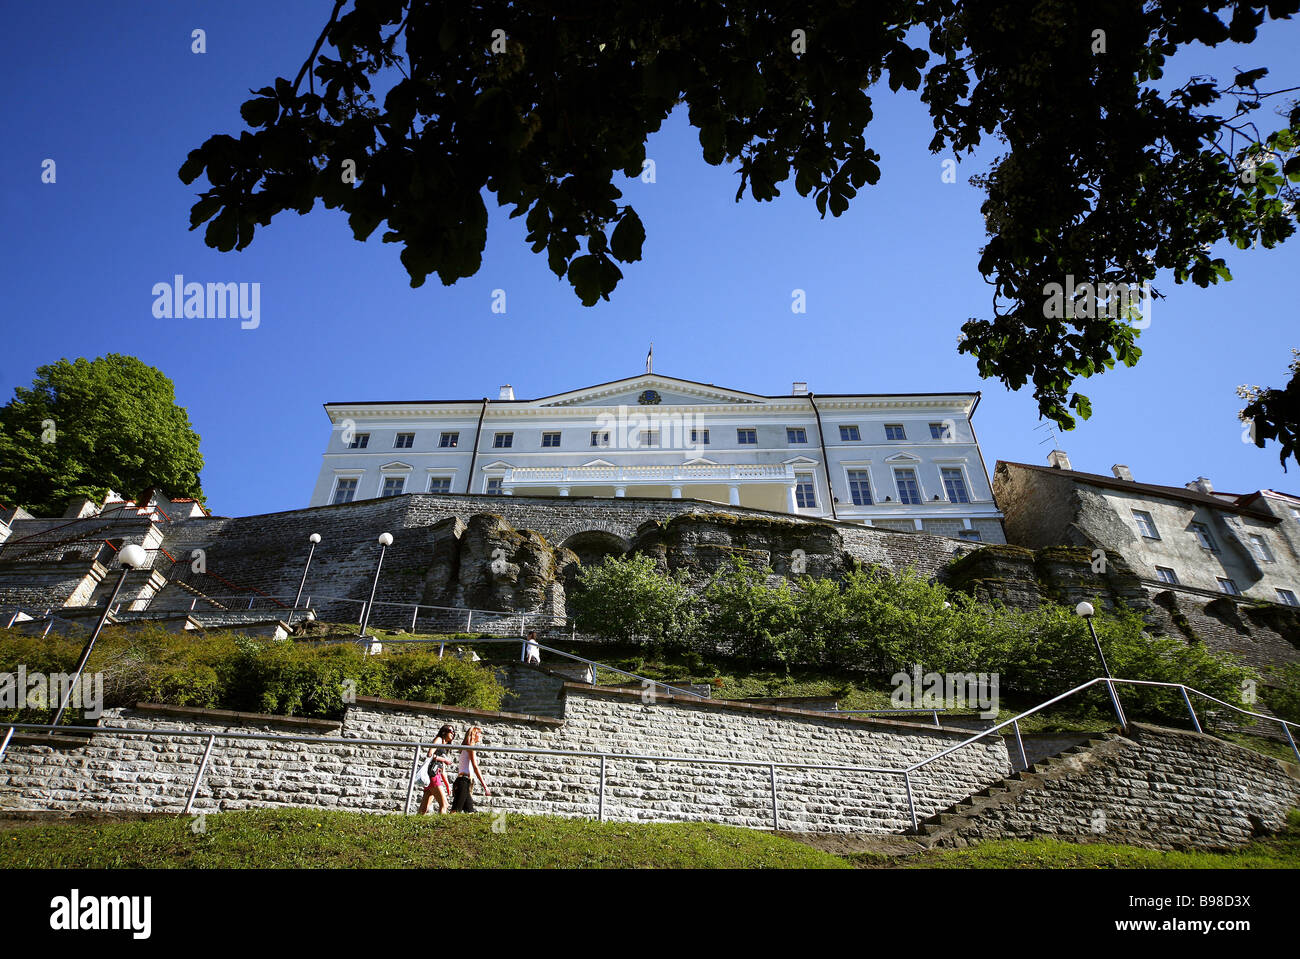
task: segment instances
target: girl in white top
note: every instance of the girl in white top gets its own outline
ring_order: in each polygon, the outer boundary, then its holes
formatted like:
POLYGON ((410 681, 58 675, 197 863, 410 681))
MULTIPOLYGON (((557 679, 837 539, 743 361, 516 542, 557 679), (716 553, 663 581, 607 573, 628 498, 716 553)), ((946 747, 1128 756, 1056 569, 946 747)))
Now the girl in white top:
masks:
MULTIPOLYGON (((490 796, 491 792, 483 778, 477 762, 476 753, 474 749, 461 749, 460 753, 459 766, 459 774, 453 785, 452 812, 474 812, 470 772, 472 771, 482 787, 485 795, 490 796)), ((467 731, 463 744, 465 746, 477 745, 481 741, 482 732, 480 727, 474 726, 467 731)))

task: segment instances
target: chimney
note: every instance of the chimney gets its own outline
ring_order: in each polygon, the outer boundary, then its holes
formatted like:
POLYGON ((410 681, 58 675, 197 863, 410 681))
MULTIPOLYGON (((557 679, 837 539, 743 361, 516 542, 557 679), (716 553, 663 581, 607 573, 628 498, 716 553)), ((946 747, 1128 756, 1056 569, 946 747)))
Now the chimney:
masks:
POLYGON ((507 384, 500 387, 499 396, 499 400, 504 401, 512 401, 516 399, 512 385, 507 384))
POLYGON ((1113 475, 1118 479, 1129 482, 1133 482, 1133 476, 1130 469, 1127 465, 1120 464, 1116 464, 1111 467, 1113 475))
POLYGON ((1048 464, 1054 468, 1065 470, 1071 470, 1072 468, 1070 461, 1066 453, 1058 449, 1055 449, 1048 454, 1048 464))
POLYGON ((1195 481, 1185 484, 1185 488, 1197 492, 1203 493, 1209 495, 1215 493, 1210 479, 1200 475, 1195 481))
POLYGON ((792 385, 792 394, 806 394, 808 391, 808 384, 804 381, 794 381, 792 385))

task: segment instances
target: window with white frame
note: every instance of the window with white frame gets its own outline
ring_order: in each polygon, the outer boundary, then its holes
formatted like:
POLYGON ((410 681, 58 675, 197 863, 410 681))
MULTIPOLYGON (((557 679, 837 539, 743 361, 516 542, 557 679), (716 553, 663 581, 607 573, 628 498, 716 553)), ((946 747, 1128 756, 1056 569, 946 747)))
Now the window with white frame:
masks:
POLYGON ((1208 528, 1204 523, 1194 522, 1190 525, 1190 529, 1201 547, 1210 551, 1217 551, 1217 546, 1208 528))
POLYGON ((513 432, 499 432, 494 434, 493 448, 511 448, 513 445, 513 432))
POLYGON ((858 442, 861 440, 860 429, 858 425, 841 425, 839 428, 841 442, 858 442))
POLYGON ((413 448, 415 433, 398 433, 395 435, 394 448, 413 448))
POLYGON ((1178 585, 1179 581, 1176 573, 1174 569, 1168 567, 1156 566, 1155 569, 1157 579, 1162 582, 1173 585, 1178 585))
POLYGON ((503 477, 488 477, 486 482, 485 491, 488 494, 501 494, 503 489, 503 477))
POLYGON ((370 433, 354 433, 351 441, 348 445, 348 449, 364 449, 368 447, 370 433))
POLYGON ((1228 595, 1240 595, 1240 592, 1233 579, 1220 577, 1217 580, 1220 591, 1228 595))
POLYGON ((331 502, 335 504, 352 502, 355 498, 358 482, 357 478, 339 478, 336 483, 334 494, 331 502))
POLYGON ((1275 591, 1279 602, 1291 606, 1296 606, 1300 605, 1295 592, 1291 590, 1282 588, 1276 588, 1275 591))
POLYGON ((1156 540, 1160 539, 1153 517, 1149 512, 1135 509, 1132 512, 1141 535, 1146 538, 1156 540))
POLYGON ((451 483, 451 477, 443 476, 430 476, 428 483, 428 493, 450 493, 451 483))
POLYGON ((906 440, 906 435, 903 424, 885 424, 886 440, 906 440))
POLYGON ((561 432, 543 432, 541 436, 541 446, 544 448, 557 448, 561 446, 561 432))
POLYGON ((787 428, 787 440, 788 444, 807 444, 807 434, 805 428, 787 428))
POLYGON ((797 473, 795 490, 796 506, 802 509, 813 508, 817 507, 814 477, 809 473, 797 473))
POLYGON ((459 434, 458 430, 450 432, 444 432, 440 433, 439 448, 455 448, 458 446, 459 434))
POLYGON ((591 431, 591 447, 610 447, 610 433, 607 431, 591 431))
POLYGON ((918 482, 915 470, 910 468, 898 468, 893 471, 900 503, 919 505, 922 501, 918 482))
POLYGON ((1258 559, 1267 563, 1274 563, 1275 559, 1267 543, 1261 534, 1249 534, 1252 549, 1258 559))
POLYGON ((737 441, 738 445, 755 445, 757 442, 756 433, 756 429, 750 428, 741 428, 737 430, 737 441))
POLYGON ((847 475, 852 504, 861 506, 873 504, 869 470, 848 470, 847 475))
POLYGON ((978 542, 982 540, 982 536, 979 530, 972 529, 963 529, 958 532, 958 538, 965 540, 978 542))
POLYGON ((931 438, 935 439, 946 440, 952 438, 950 424, 946 422, 937 422, 935 423, 930 423, 929 427, 931 438))
POLYGON ((383 482, 383 486, 381 494, 382 497, 389 497, 403 494, 405 490, 406 476, 385 476, 383 482))
POLYGON ((655 430, 643 430, 638 435, 638 444, 639 448, 658 448, 660 435, 659 431, 655 430))
POLYGON ((963 471, 959 468, 942 468, 941 474, 945 490, 949 501, 955 503, 969 503, 970 499, 963 471))
POLYGON ((710 432, 708 429, 698 430, 694 429, 690 431, 690 439, 691 445, 710 445, 710 432))

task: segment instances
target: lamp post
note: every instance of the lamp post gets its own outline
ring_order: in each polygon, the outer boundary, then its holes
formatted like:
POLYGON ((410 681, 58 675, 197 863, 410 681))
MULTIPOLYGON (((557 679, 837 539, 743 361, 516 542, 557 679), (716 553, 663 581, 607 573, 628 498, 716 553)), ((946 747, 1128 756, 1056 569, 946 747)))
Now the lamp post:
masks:
POLYGON ((309 537, 310 546, 309 555, 306 562, 300 583, 288 621, 288 625, 292 625, 305 585, 305 583, 316 546, 321 542, 321 536, 317 533, 312 533, 309 537))
POLYGON ((127 576, 131 570, 143 567, 147 562, 148 558, 145 550, 140 545, 133 544, 123 547, 119 553, 119 559, 122 569, 121 574, 95 627, 83 649, 72 680, 50 725, 57 727, 72 699, 95 643, 103 628, 127 576))
POLYGON ((377 538, 381 549, 372 584, 372 588, 369 600, 366 605, 359 636, 363 641, 367 635, 368 624, 372 609, 386 548, 392 544, 393 538, 390 533, 384 532, 377 538))
POLYGON ((1086 621, 1095 644, 1107 681, 1107 686, 1113 706, 1122 728, 1126 730, 1127 724, 1126 719, 1112 681, 1112 677, 1093 623, 1095 612, 1094 607, 1086 601, 1078 604, 1075 609, 1076 614, 1086 621))

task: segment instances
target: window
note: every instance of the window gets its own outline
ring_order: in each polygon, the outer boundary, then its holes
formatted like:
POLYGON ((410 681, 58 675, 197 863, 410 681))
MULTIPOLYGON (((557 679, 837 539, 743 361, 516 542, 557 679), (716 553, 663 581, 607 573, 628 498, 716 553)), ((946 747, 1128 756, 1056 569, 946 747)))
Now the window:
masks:
POLYGON ((1240 595, 1240 591, 1233 580, 1229 578, 1223 578, 1217 578, 1220 591, 1228 595, 1240 595))
POLYGON ((369 433, 355 433, 352 440, 348 445, 348 449, 364 449, 368 447, 369 433))
POLYGON ((660 435, 659 431, 656 430, 652 431, 648 430, 639 433, 638 438, 638 444, 640 448, 658 448, 660 435))
POLYGON ((852 503, 856 505, 873 505, 869 472, 865 470, 851 470, 847 473, 852 503))
POLYGON ((1175 571, 1171 568, 1159 566, 1155 566, 1157 580, 1172 585, 1178 585, 1179 581, 1175 571))
POLYGON ((590 445, 593 447, 608 447, 610 444, 610 433, 607 431, 591 431, 591 441, 590 445))
POLYGON ((945 422, 929 423, 930 436, 934 439, 947 440, 952 438, 950 424, 945 422))
POLYGON ((904 428, 901 424, 886 424, 885 428, 887 440, 905 440, 906 436, 904 428))
POLYGON ((1140 532, 1143 537, 1156 540, 1160 539, 1153 518, 1149 512, 1138 510, 1131 510, 1140 532))
POLYGON ((429 476, 428 493, 450 493, 451 477, 441 477, 429 476))
POLYGON ((398 433, 395 437, 394 448, 413 448, 415 433, 398 433))
POLYGON ((486 484, 485 493, 492 495, 502 495, 503 477, 488 477, 486 484))
POLYGON ((1278 588, 1275 590, 1279 602, 1291 606, 1295 606, 1300 605, 1300 601, 1292 590, 1278 588))
POLYGON ((494 435, 493 448, 511 448, 513 444, 513 432, 499 432, 494 435))
POLYGON ((806 428, 787 428, 787 440, 788 444, 807 444, 807 439, 806 428))
POLYGON ((737 441, 738 445, 754 445, 757 443, 756 434, 756 429, 737 429, 737 441))
POLYGON ((557 448, 561 446, 561 432, 543 432, 541 446, 544 448, 557 448))
POLYGON ((795 491, 796 497, 796 507, 801 508, 813 508, 817 507, 814 482, 812 474, 797 474, 795 491))
POLYGON ((1190 527, 1199 545, 1205 549, 1212 551, 1217 551, 1217 546, 1206 525, 1198 522, 1193 522, 1190 527))
POLYGON ((1276 561, 1263 536, 1259 534, 1249 534, 1253 552, 1262 562, 1271 563, 1276 561))
POLYGON ((340 478, 337 483, 332 501, 335 504, 352 502, 354 500, 358 481, 356 478, 340 478))
POLYGON ((690 440, 692 445, 708 445, 710 442, 710 432, 707 428, 703 430, 691 430, 690 435, 690 440))
POLYGON ((919 505, 922 502, 915 470, 911 469, 896 469, 894 473, 900 503, 919 505))
POLYGON ((384 478, 383 487, 381 497, 388 497, 400 495, 405 492, 405 486, 406 478, 403 476, 390 476, 384 478))
POLYGON ((963 529, 959 531, 958 538, 964 540, 978 542, 982 540, 981 534, 978 530, 970 529, 963 529))
POLYGON ((857 442, 861 439, 859 426, 855 425, 843 426, 839 426, 840 438, 842 442, 857 442))
POLYGON ((969 503, 970 501, 963 473, 960 468, 943 468, 941 472, 945 490, 950 501, 956 503, 969 503))
POLYGON ((458 446, 459 432, 442 432, 440 436, 439 445, 440 448, 454 448, 458 446))

